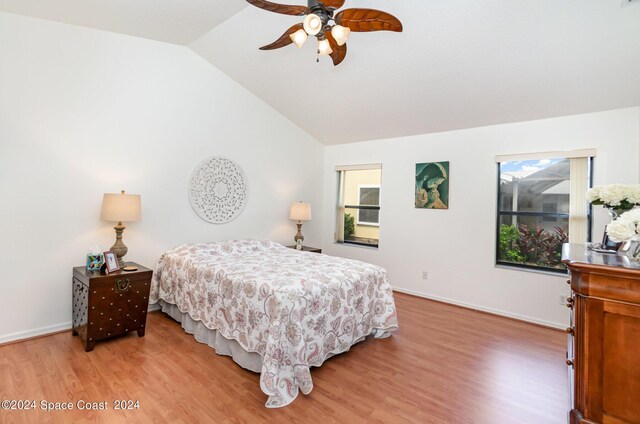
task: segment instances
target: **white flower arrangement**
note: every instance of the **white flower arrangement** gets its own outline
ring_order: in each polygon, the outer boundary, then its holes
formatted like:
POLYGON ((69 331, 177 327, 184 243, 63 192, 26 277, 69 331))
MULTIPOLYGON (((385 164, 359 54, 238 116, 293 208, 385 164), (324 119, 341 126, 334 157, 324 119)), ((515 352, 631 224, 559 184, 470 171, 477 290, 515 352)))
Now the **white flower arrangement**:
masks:
POLYGON ((633 209, 624 213, 610 224, 607 224, 606 231, 610 239, 615 242, 640 241, 640 209, 633 209))
POLYGON ((635 206, 640 204, 640 185, 633 185, 611 184, 613 185, 596 186, 588 190, 586 194, 587 199, 591 204, 598 205, 603 205, 606 207, 618 209, 631 209, 635 206))

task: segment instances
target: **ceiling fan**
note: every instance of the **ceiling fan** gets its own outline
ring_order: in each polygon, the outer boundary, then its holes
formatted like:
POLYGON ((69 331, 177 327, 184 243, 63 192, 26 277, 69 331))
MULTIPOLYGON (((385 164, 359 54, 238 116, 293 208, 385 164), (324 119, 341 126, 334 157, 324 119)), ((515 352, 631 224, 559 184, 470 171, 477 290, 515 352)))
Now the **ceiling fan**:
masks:
POLYGON ((308 0, 308 6, 287 5, 279 4, 264 0, 245 0, 250 4, 265 10, 286 15, 305 16, 304 21, 289 28, 282 36, 272 43, 261 47, 260 50, 273 50, 295 43, 300 49, 309 36, 315 36, 318 40, 318 48, 317 52, 319 56, 330 56, 335 66, 341 63, 345 58, 347 51, 346 43, 351 31, 356 32, 386 31, 403 32, 402 23, 395 17, 388 13, 372 9, 354 8, 335 12, 344 5, 345 0, 308 0))

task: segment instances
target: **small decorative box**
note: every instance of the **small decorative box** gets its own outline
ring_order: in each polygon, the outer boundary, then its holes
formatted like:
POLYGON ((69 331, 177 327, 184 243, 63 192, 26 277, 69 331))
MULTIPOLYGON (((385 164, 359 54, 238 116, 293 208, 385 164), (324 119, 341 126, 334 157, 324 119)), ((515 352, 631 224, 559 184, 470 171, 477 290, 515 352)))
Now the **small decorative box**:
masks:
POLYGON ((91 271, 100 270, 104 262, 103 255, 102 253, 99 253, 95 254, 87 254, 87 270, 91 271))

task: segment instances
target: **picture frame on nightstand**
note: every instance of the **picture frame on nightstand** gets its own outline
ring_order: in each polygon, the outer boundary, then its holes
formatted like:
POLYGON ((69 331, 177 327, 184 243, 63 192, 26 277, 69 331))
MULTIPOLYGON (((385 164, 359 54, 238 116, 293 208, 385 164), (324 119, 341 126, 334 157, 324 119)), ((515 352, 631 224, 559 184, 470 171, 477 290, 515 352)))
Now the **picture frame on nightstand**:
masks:
POLYGON ((107 274, 120 270, 116 254, 111 251, 107 251, 103 253, 104 258, 105 270, 107 274))
POLYGON ((96 254, 87 254, 87 270, 90 271, 100 271, 101 268, 104 263, 103 257, 103 253, 98 253, 96 254))

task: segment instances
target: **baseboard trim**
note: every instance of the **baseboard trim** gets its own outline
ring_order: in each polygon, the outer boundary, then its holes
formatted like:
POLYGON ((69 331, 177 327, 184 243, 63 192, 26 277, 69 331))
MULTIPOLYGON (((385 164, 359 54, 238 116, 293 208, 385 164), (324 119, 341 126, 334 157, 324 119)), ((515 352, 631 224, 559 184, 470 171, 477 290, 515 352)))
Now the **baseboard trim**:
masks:
POLYGON ((548 328, 562 330, 566 329, 567 326, 559 323, 543 320, 524 315, 516 314, 497 309, 485 307, 465 302, 462 302, 443 297, 430 295, 409 290, 393 287, 394 291, 443 303, 449 304, 460 307, 499 316, 533 324, 548 328))
MULTIPOLYGON (((515 314, 501 310, 483 307, 474 304, 458 301, 443 297, 428 295, 410 290, 398 288, 393 288, 394 291, 461 307, 504 317, 538 325, 549 328, 561 330, 566 328, 566 325, 538 319, 523 315, 515 314)), ((67 322, 25 331, 18 332, 0 336, 0 346, 28 340, 35 338, 47 336, 71 330, 71 321, 67 322)), ((160 310, 159 304, 150 304, 148 310, 150 312, 160 310)))
MULTIPOLYGON (((21 342, 36 338, 48 336, 71 330, 72 326, 72 321, 67 322, 25 331, 17 332, 4 335, 0 335, 0 346, 21 342)), ((150 304, 148 308, 148 312, 152 312, 160 309, 159 304, 150 304)))
POLYGON ((18 332, 0 336, 0 346, 23 341, 35 338, 42 337, 70 330, 71 328, 71 321, 62 323, 35 329, 18 332))

